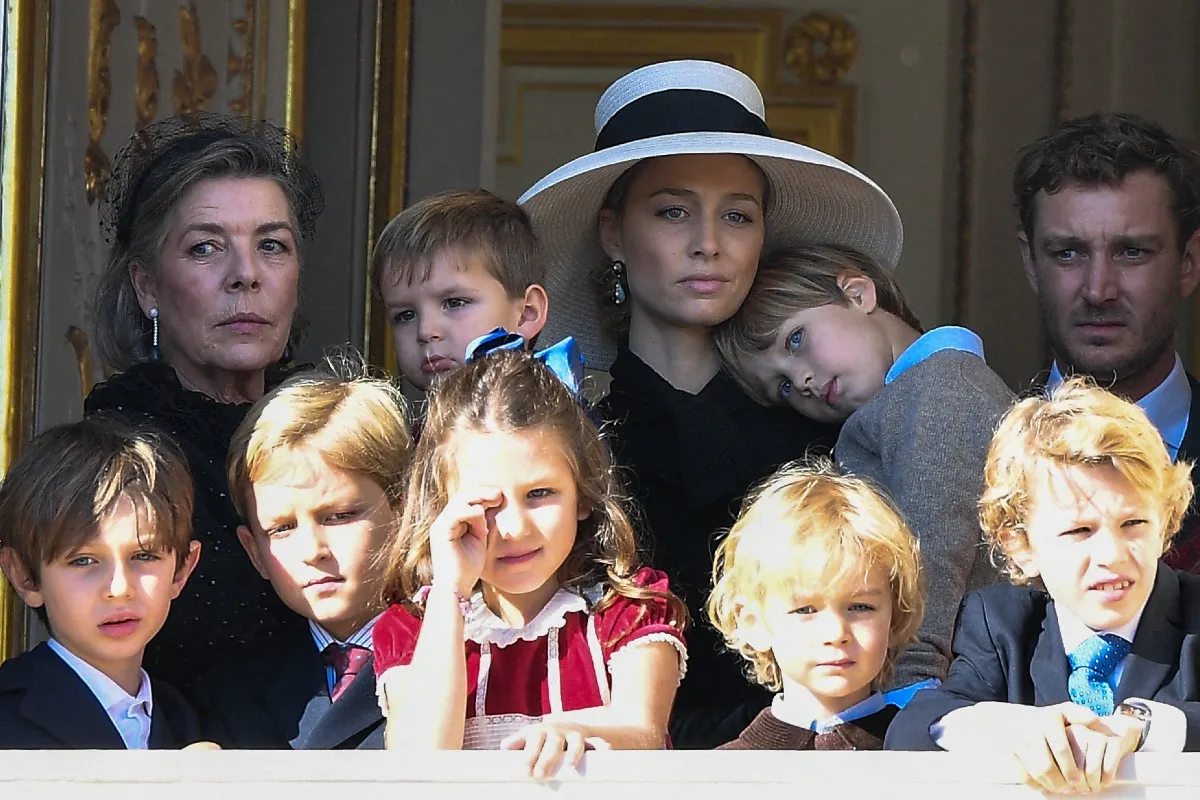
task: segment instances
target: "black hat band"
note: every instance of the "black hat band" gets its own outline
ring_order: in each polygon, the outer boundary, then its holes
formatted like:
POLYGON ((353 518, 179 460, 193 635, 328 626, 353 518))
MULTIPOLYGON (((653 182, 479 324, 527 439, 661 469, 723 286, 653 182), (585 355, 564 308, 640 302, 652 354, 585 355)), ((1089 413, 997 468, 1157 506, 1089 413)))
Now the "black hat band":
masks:
POLYGON ((647 94, 626 104, 606 122, 596 139, 595 151, 653 137, 681 133, 704 132, 751 134, 768 137, 772 135, 764 120, 730 97, 713 91, 692 89, 670 89, 647 94))

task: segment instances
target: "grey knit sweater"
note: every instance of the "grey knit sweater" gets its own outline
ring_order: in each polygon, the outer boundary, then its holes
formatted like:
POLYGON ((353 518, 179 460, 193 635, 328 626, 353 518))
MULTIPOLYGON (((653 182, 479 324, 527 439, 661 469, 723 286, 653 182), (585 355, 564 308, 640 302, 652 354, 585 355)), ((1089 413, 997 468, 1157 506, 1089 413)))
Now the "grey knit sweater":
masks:
POLYGON ((988 448, 997 423, 1016 398, 1004 383, 977 355, 957 350, 943 350, 908 368, 845 421, 834 454, 842 470, 870 480, 890 496, 919 540, 927 593, 926 614, 915 641, 899 659, 892 685, 905 686, 930 677, 945 678, 951 656, 951 642, 959 604, 966 592, 997 581, 1000 574, 992 567, 978 522, 977 504, 983 488, 983 472, 988 448))

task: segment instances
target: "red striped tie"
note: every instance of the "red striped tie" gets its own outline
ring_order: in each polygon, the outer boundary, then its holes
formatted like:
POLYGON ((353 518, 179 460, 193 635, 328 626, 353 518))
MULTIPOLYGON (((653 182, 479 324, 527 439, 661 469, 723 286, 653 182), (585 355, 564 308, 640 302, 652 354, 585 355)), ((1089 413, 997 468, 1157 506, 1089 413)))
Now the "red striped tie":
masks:
POLYGON ((341 645, 335 642, 328 645, 322 652, 323 660, 326 666, 333 667, 335 675, 334 685, 331 694, 331 700, 336 702, 371 656, 371 651, 367 648, 354 644, 341 645))

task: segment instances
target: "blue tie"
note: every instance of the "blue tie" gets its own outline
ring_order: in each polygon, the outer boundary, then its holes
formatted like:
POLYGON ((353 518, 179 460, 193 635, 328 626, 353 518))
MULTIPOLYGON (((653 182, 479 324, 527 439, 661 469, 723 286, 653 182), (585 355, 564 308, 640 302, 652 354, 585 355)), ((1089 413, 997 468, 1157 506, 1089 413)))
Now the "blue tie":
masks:
POLYGON ((1077 704, 1088 707, 1100 716, 1112 715, 1114 708, 1113 688, 1108 684, 1108 678, 1129 653, 1131 646, 1130 642, 1114 634, 1091 635, 1067 657, 1072 670, 1068 680, 1068 689, 1071 700, 1077 704))

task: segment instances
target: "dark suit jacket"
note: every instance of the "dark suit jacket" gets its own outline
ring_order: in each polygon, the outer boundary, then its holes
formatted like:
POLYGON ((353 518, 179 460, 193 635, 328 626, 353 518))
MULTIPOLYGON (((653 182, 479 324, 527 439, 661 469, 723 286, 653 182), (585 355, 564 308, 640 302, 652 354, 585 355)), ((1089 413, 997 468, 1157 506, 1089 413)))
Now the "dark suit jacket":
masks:
MULTIPOLYGON (((1052 600, 1042 591, 1002 583, 970 593, 963 602, 953 646, 954 657, 946 680, 939 688, 920 691, 894 719, 886 735, 885 748, 900 750, 936 750, 929 726, 952 711, 981 702, 992 701, 1047 706, 1070 701, 1067 683, 1070 671, 1052 600)), ((1182 709, 1187 719, 1185 751, 1200 751, 1200 577, 1173 570, 1160 563, 1156 580, 1139 625, 1114 698, 1118 703, 1134 696, 1169 704, 1182 709)))
POLYGON ((373 660, 368 660, 335 704, 330 699, 325 667, 306 626, 304 630, 260 652, 244 664, 228 664, 204 676, 195 686, 193 696, 205 736, 230 749, 383 749, 384 721, 376 696, 373 660))
MULTIPOLYGON (((105 710, 85 682, 44 642, 28 652, 6 661, 0 667, 0 749, 125 749, 124 741, 105 710)), ((152 709, 149 745, 150 749, 176 749, 202 739, 195 714, 180 694, 167 684, 151 679, 152 709)))
MULTIPOLYGON (((1170 549, 1165 556, 1166 562, 1172 567, 1194 573, 1200 573, 1200 501, 1194 500, 1170 549)), ((1188 376, 1192 394, 1189 418, 1178 456, 1179 460, 1187 460, 1196 465, 1192 473, 1193 484, 1200 496, 1200 433, 1200 383, 1189 372, 1188 376)))

